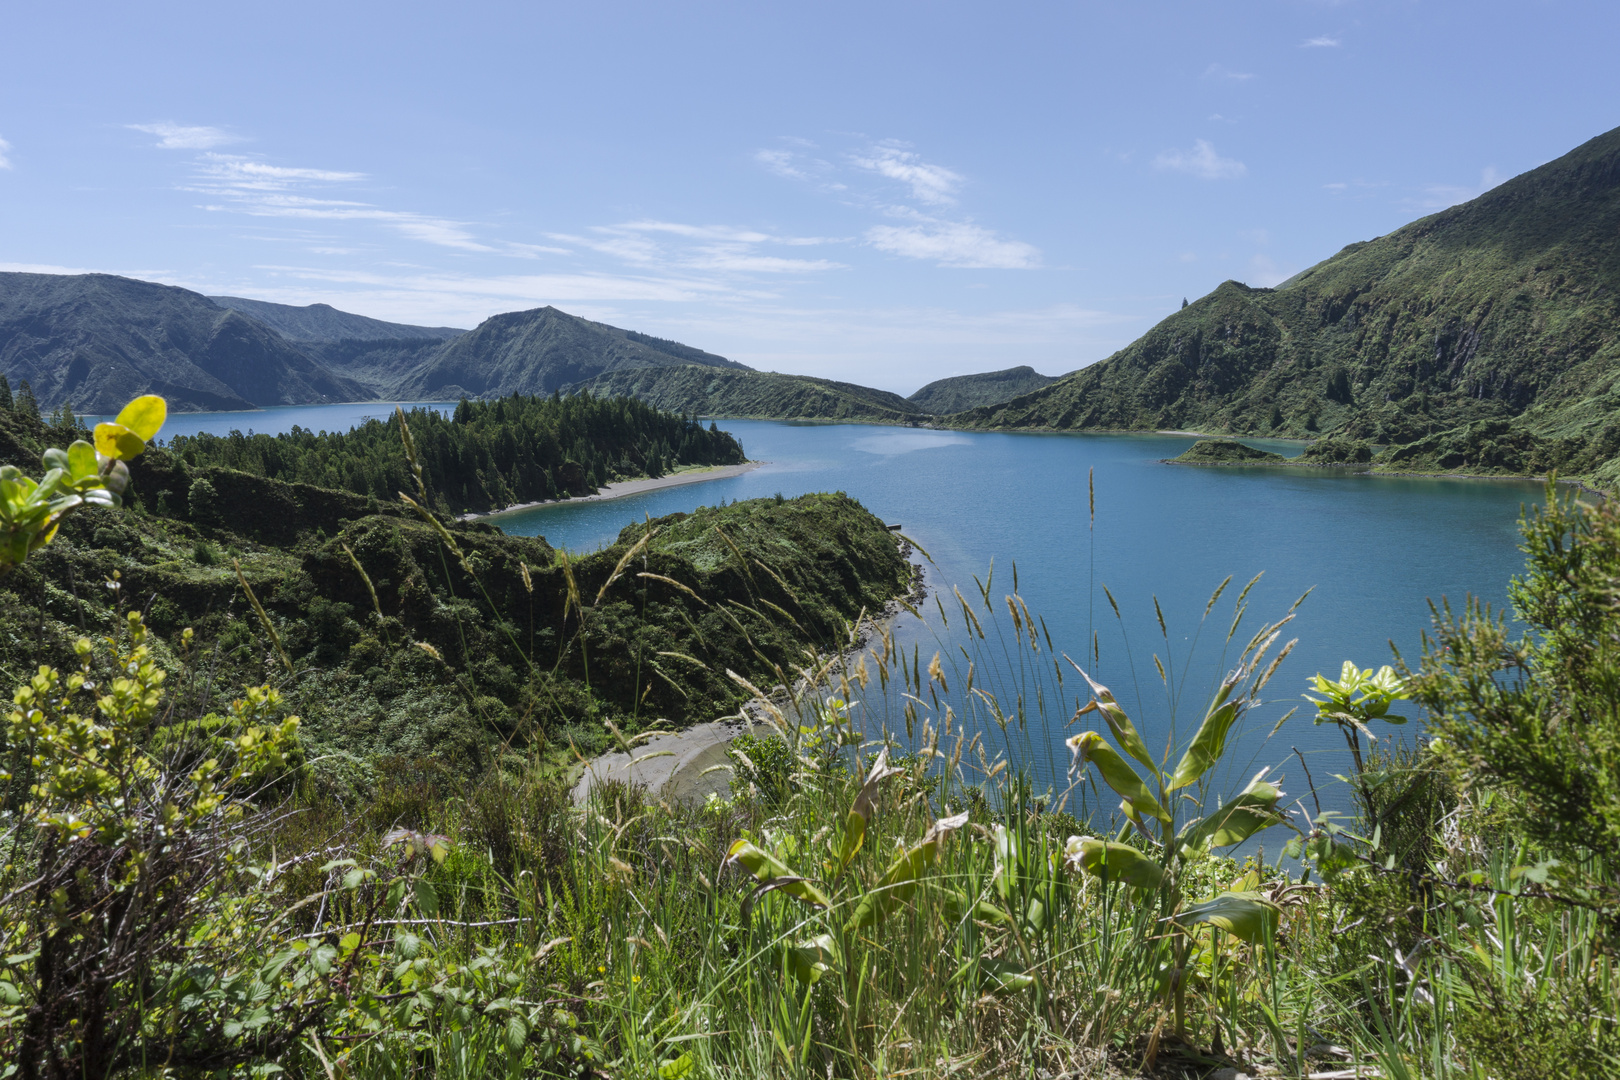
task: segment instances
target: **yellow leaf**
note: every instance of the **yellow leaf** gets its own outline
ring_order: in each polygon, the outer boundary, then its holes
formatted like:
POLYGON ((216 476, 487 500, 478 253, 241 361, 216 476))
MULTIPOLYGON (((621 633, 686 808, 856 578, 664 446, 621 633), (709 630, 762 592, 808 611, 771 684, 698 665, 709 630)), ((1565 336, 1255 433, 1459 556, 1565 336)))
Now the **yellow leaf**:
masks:
POLYGON ((129 402, 116 418, 116 423, 129 430, 144 442, 148 442, 156 436, 166 420, 167 408, 165 399, 156 395, 143 395, 129 402))
POLYGON ((144 440, 120 423, 98 423, 94 432, 96 450, 105 457, 117 460, 129 460, 143 452, 146 445, 144 440))

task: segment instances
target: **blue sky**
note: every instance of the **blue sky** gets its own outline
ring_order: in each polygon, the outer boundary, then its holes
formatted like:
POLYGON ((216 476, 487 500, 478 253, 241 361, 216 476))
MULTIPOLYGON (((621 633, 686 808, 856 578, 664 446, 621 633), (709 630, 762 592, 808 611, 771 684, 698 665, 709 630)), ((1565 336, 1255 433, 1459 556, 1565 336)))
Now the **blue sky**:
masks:
POLYGON ((1053 375, 1104 358, 1181 304, 1231 278, 1262 286, 1555 157, 1620 123, 1614 52, 1620 40, 1620 4, 1605 2, 1444 2, 1385 0, 1140 3, 497 4, 283 2, 274 5, 11 3, 0 14, 0 269, 97 270, 291 304, 318 302, 397 321, 470 326, 492 313, 546 305, 689 343, 768 369, 824 375, 907 392, 936 377, 1026 363, 1053 375))

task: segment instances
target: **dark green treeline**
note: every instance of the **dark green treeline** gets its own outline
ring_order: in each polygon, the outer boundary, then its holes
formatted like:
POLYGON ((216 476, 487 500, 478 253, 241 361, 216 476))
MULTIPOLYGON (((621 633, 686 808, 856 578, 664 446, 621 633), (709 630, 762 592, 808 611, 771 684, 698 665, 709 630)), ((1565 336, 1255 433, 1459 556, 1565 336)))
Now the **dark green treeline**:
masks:
MULTIPOLYGON (((627 398, 598 398, 583 394, 569 397, 515 396, 489 401, 462 400, 449 418, 428 409, 412 409, 407 417, 431 503, 439 510, 481 512, 517 503, 588 493, 617 478, 661 475, 678 466, 741 464, 745 460, 740 442, 726 432, 627 398)), ((295 426, 290 433, 176 436, 166 443, 169 452, 189 467, 219 466, 282 480, 352 491, 391 501, 402 491, 415 494, 416 484, 402 450, 397 416, 384 421, 372 420, 345 433, 314 432, 295 426)))

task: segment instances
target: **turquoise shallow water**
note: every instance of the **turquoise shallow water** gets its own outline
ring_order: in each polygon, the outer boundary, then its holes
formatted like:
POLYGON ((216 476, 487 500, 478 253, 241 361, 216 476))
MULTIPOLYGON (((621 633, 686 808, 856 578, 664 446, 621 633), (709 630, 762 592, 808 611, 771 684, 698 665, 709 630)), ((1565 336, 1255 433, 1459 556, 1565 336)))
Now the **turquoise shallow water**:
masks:
MULTIPOLYGON (((1162 463, 1191 445, 1189 436, 974 434, 875 426, 729 421, 750 458, 770 463, 747 474, 608 501, 554 505, 497 517, 500 527, 578 551, 606 545, 629 523, 722 500, 842 489, 912 537, 933 555, 929 584, 947 601, 945 622, 930 598, 926 625, 905 618, 896 633, 908 652, 917 647, 923 666, 937 649, 948 664, 958 714, 968 658, 976 664, 976 681, 1010 705, 1024 692, 1028 728, 1004 744, 1045 782, 1058 782, 1067 761, 1061 739, 1079 728, 1062 726, 1075 706, 1077 677, 1059 690, 1046 678, 1044 721, 1037 716, 1042 684, 1006 645, 1011 628, 1002 604, 1016 563, 1021 596, 1045 621, 1054 646, 1080 660, 1095 629, 1101 656, 1093 674, 1112 687, 1154 748, 1163 746, 1175 725, 1196 722, 1202 698, 1233 658, 1220 650, 1238 588, 1260 571, 1241 639, 1315 587, 1287 632, 1300 642, 1268 688, 1269 703, 1251 713, 1221 788, 1240 785, 1264 764, 1282 768, 1291 795, 1306 793, 1294 747, 1305 755, 1328 804, 1340 804, 1330 774, 1344 771, 1344 749, 1335 730, 1313 728, 1306 708, 1268 739, 1277 718, 1300 701, 1308 674, 1336 671, 1347 657, 1366 667, 1389 662, 1391 641, 1415 662, 1431 599, 1459 602, 1470 593, 1501 606, 1509 578, 1523 566, 1515 529, 1521 506, 1541 500, 1542 488, 1530 482, 1356 476, 1333 470, 1173 466, 1162 463), (951 585, 973 599, 994 559, 991 599, 1001 613, 1002 636, 990 625, 984 643, 966 637, 951 585), (1210 592, 1228 574, 1235 578, 1193 650, 1193 637, 1210 592), (1155 653, 1184 692, 1174 710, 1156 674, 1155 653), (1086 473, 1095 468, 1096 527, 1089 528, 1086 473), (1116 622, 1102 591, 1106 584, 1124 616, 1116 622), (1169 641, 1160 636, 1153 598, 1165 615, 1169 641)), ((347 423, 335 409, 380 410, 376 405, 173 418, 170 433, 229 417, 269 432, 272 420, 318 429, 347 423)), ((873 721, 900 725, 898 698, 873 684, 864 696, 873 721)), ((1000 733, 990 731, 989 749, 1004 745, 1000 733)))

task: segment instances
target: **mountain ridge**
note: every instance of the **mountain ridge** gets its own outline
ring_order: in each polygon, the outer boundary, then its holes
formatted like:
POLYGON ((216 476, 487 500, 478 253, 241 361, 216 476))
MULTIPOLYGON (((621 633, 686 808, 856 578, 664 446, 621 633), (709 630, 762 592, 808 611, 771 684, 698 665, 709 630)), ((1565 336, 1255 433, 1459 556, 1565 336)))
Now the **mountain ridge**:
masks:
POLYGON ((1561 445, 1536 460, 1597 470, 1600 444, 1620 443, 1620 140, 1619 127, 1466 203, 1410 223, 1384 236, 1351 244, 1271 290, 1230 281, 1162 321, 1124 350, 1030 394, 951 418, 951 424, 972 428, 1121 429, 1189 428, 1222 434, 1309 437, 1330 433, 1401 446, 1448 431, 1477 428, 1477 439, 1498 439, 1500 423, 1561 445))

